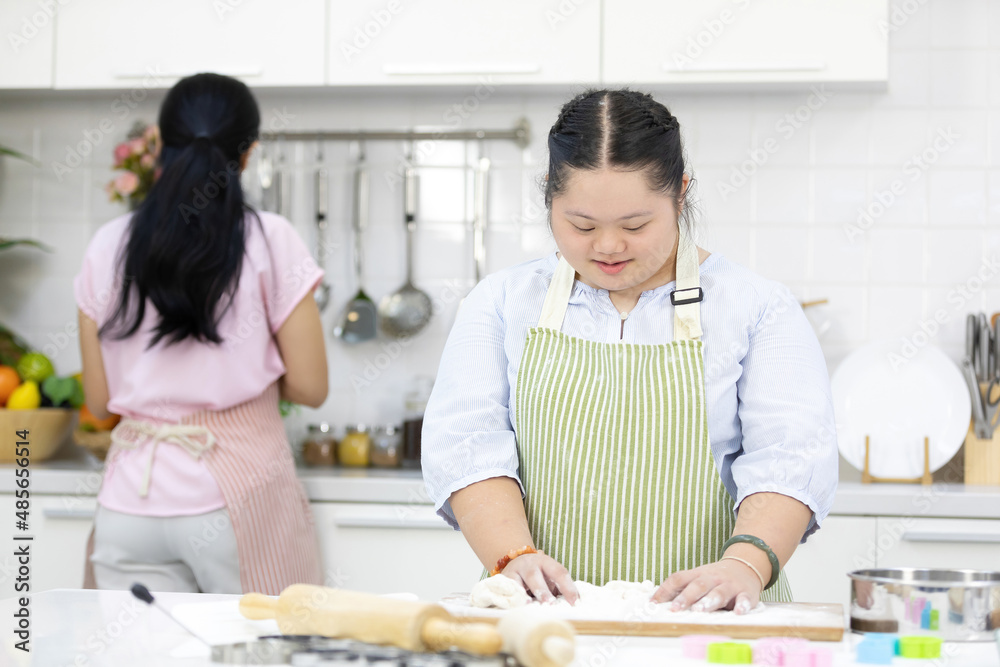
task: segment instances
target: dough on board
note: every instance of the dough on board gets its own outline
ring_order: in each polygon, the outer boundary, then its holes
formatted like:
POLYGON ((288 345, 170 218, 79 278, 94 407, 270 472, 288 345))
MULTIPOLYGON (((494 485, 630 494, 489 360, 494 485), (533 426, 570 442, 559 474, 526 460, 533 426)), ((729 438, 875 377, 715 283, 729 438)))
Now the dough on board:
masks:
POLYGON ((526 606, 530 600, 529 596, 521 584, 502 574, 498 574, 479 581, 471 590, 469 602, 471 606, 483 608, 492 607, 502 609, 510 609, 526 606))
MULTIPOLYGON (((723 620, 719 617, 734 617, 734 621, 740 616, 731 611, 699 612, 688 610, 671 612, 668 605, 651 602, 651 598, 658 586, 649 580, 641 582, 611 581, 601 587, 581 581, 575 582, 581 598, 572 606, 561 597, 549 603, 541 604, 531 599, 520 584, 502 574, 479 581, 470 593, 469 603, 471 607, 509 609, 527 605, 547 609, 569 618, 584 617, 627 618, 649 620, 668 615, 671 620, 723 620)), ((747 613, 756 614, 766 610, 763 602, 747 613)))

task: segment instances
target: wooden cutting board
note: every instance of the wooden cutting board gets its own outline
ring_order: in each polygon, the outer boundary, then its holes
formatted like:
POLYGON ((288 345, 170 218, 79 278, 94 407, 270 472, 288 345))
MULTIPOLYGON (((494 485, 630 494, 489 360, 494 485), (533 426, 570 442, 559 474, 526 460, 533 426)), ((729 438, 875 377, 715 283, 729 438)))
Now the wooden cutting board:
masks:
MULTIPOLYGON (((595 618, 595 612, 582 614, 571 608, 561 606, 541 607, 557 619, 569 621, 579 635, 639 636, 648 637, 673 637, 696 634, 724 635, 736 639, 752 639, 770 636, 782 636, 799 637, 816 641, 841 641, 845 628, 843 605, 830 603, 765 603, 765 609, 742 615, 729 612, 700 613, 659 611, 650 617, 640 620, 620 618, 595 618)), ((441 604, 451 613, 464 619, 495 623, 509 611, 471 607, 466 596, 451 596, 442 600, 441 604)))

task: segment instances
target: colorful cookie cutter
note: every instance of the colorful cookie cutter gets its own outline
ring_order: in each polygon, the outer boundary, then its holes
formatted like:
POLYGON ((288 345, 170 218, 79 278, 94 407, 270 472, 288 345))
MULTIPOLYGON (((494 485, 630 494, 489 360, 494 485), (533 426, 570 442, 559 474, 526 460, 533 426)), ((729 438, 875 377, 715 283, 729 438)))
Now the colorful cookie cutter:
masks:
POLYGON ((704 660, 707 654, 707 646, 711 643, 722 643, 731 641, 729 637, 717 635, 687 635, 681 637, 681 641, 682 655, 688 658, 704 660))
POLYGON ((938 637, 922 635, 918 636, 908 636, 900 637, 898 644, 898 653, 901 657, 910 658, 938 658, 941 654, 942 639, 938 637))
POLYGON ((856 662, 867 664, 879 664, 886 665, 891 664, 896 652, 897 641, 895 635, 879 635, 875 636, 867 636, 857 645, 856 662))
POLYGON ((797 646, 792 647, 785 651, 783 667, 832 667, 833 657, 832 653, 829 649, 809 646, 797 646))
POLYGON ((783 667, 785 652, 791 647, 808 645, 809 641, 803 638, 793 637, 767 637, 758 640, 753 649, 753 660, 755 664, 769 665, 775 667, 783 667))
POLYGON ((715 664, 751 664, 752 660, 752 649, 748 643, 728 642, 721 642, 709 643, 707 647, 707 662, 715 664))

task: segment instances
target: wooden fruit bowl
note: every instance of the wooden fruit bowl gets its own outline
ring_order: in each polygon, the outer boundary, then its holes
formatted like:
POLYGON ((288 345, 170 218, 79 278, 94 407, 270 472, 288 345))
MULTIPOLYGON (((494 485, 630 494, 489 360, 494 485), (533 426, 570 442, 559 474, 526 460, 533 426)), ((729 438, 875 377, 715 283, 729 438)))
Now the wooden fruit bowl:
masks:
POLYGON ((33 463, 51 458, 65 441, 72 426, 75 410, 67 408, 41 408, 33 410, 11 410, 0 408, 0 463, 14 463, 19 458, 16 454, 17 442, 22 441, 15 432, 28 430, 29 460, 33 463))

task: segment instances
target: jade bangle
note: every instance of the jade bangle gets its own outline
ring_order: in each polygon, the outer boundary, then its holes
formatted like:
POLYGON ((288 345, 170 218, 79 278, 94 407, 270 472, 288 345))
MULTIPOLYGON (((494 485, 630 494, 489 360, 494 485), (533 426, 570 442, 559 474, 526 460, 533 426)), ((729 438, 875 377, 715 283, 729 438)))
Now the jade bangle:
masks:
POLYGON ((734 544, 739 543, 748 543, 764 551, 767 556, 771 566, 772 570, 770 579, 763 590, 768 590, 777 582, 780 571, 780 565, 777 557, 768 545, 761 539, 751 535, 741 534, 732 537, 726 541, 722 548, 723 555, 727 549, 734 544))

